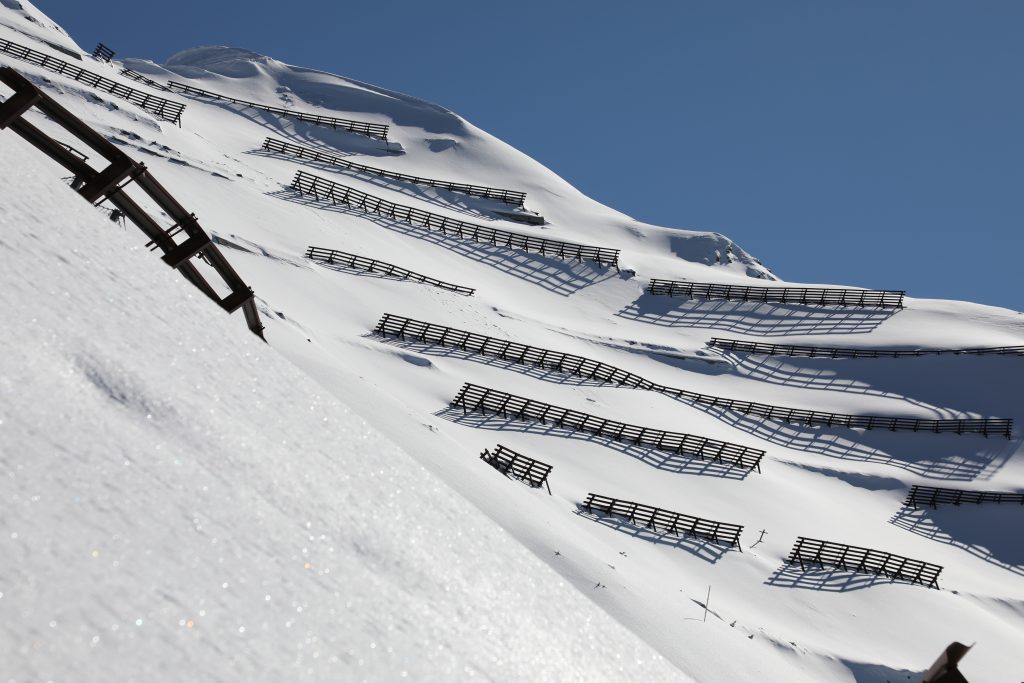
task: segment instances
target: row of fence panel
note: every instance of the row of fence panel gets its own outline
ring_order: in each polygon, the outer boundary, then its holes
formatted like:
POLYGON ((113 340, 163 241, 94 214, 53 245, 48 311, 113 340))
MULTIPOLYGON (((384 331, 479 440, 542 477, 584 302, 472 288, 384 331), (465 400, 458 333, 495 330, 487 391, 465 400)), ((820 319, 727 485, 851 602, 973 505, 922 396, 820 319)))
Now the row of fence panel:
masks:
POLYGON ((879 550, 798 536, 787 561, 790 565, 799 564, 805 572, 808 566, 833 567, 848 571, 878 575, 927 586, 938 588, 938 577, 942 570, 941 566, 879 550))
POLYGON ((706 519, 638 503, 592 493, 589 493, 583 505, 589 512, 597 512, 622 518, 633 524, 659 532, 684 537, 693 536, 740 549, 739 539, 743 526, 706 519))
POLYGON ((470 412, 499 415, 505 418, 549 424, 574 431, 596 435, 610 440, 649 448, 661 451, 718 463, 728 467, 760 471, 760 463, 764 454, 762 450, 700 436, 632 425, 561 407, 466 382, 451 403, 451 407, 461 407, 465 413, 470 412))
POLYGON ((475 293, 475 289, 449 283, 432 277, 426 276, 386 262, 336 250, 309 246, 304 257, 332 265, 336 265, 369 272, 376 272, 384 275, 422 283, 461 294, 471 296, 475 293))
POLYGON ((894 290, 868 290, 837 288, 769 287, 677 281, 654 278, 650 281, 646 291, 652 295, 691 298, 749 301, 769 303, 871 308, 903 308, 904 291, 894 290))
POLYGON ((918 357, 936 355, 1011 355, 1024 356, 1024 346, 985 347, 954 349, 861 349, 796 345, 757 342, 715 337, 706 343, 709 347, 726 351, 762 355, 775 355, 795 357, 842 359, 918 357))
POLYGON ((547 239, 484 226, 394 203, 345 185, 299 170, 290 187, 303 194, 310 195, 320 201, 329 201, 335 205, 340 204, 447 235, 467 240, 495 245, 509 249, 520 250, 573 261, 592 261, 605 266, 618 267, 618 250, 547 239))
POLYGON ((552 466, 519 453, 499 444, 493 452, 486 449, 480 454, 480 458, 496 469, 507 475, 523 481, 536 488, 546 485, 552 466))
POLYGON ((903 504, 904 507, 918 508, 922 506, 929 506, 935 508, 942 504, 948 504, 956 506, 964 504, 1004 503, 1024 505, 1024 493, 1018 492, 980 491, 913 485, 910 490, 903 504))
POLYGON ((374 176, 421 185, 446 189, 450 191, 481 198, 497 200, 510 205, 522 206, 525 200, 526 193, 498 188, 425 178, 377 168, 353 162, 341 156, 291 143, 267 136, 262 146, 263 150, 297 157, 335 166, 370 176, 374 176))
POLYGON ((707 408, 726 410, 769 420, 801 425, 917 432, 996 435, 1010 437, 1012 433, 1012 418, 944 419, 854 415, 787 407, 714 396, 654 383, 638 375, 608 364, 576 355, 540 348, 391 314, 384 314, 374 331, 380 334, 458 349, 523 365, 551 370, 588 379, 659 393, 707 408))
POLYGON ((148 93, 141 91, 86 70, 81 67, 11 41, 0 38, 0 51, 15 58, 57 73, 119 98, 126 100, 165 121, 180 124, 185 105, 148 93))

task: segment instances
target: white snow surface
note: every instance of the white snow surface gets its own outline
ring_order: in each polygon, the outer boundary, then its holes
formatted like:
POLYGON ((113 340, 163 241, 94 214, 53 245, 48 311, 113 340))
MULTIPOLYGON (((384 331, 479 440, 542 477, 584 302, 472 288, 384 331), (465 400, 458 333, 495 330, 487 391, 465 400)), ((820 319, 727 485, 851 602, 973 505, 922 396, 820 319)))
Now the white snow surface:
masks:
MULTIPOLYGON (((390 125, 392 146, 234 105, 190 99, 180 128, 86 86, 0 55, 149 168, 223 242, 223 252, 256 292, 270 342, 266 347, 141 248, 141 232, 112 225, 60 184, 60 170, 9 131, 0 132, 3 179, 3 308, 10 327, 2 363, 0 526, 0 670, 13 680, 72 679, 85 667, 91 679, 179 679, 180 667, 215 678, 367 678, 535 680, 913 681, 951 640, 977 644, 961 666, 970 681, 1010 681, 1024 678, 1024 553, 1018 531, 1024 508, 1003 505, 901 514, 899 505, 911 483, 1010 492, 1024 489, 1020 428, 1010 438, 809 428, 702 410, 661 395, 597 384, 432 347, 382 340, 369 333, 385 311, 601 360, 665 384, 727 397, 834 412, 935 418, 1024 416, 1021 358, 955 356, 837 361, 717 354, 704 345, 711 336, 864 349, 1024 345, 1024 317, 1019 312, 962 302, 910 298, 900 312, 675 300, 642 294, 650 276, 755 285, 776 277, 723 235, 641 224, 584 196, 548 169, 442 107, 399 93, 233 48, 203 47, 177 54, 163 66, 135 59, 124 63, 158 81, 177 80, 240 99, 390 125), (468 417, 445 408, 465 380, 630 423, 708 436, 767 450, 761 472, 737 478, 719 468, 537 426, 468 417), (622 250, 622 273, 457 240, 299 196, 286 186, 300 168, 397 202, 495 227, 622 250), (839 573, 792 574, 783 561, 798 534, 876 548, 944 565, 940 590, 839 573), (492 202, 264 153, 259 146, 268 134, 402 173, 527 191, 526 206, 548 222, 534 228, 499 219, 492 202), (580 515, 577 505, 591 491, 744 526, 742 553, 580 515), (478 290, 471 298, 409 282, 327 268, 302 258, 309 245, 358 253, 478 290), (553 465, 550 494, 501 477, 476 457, 498 443, 553 465)), ((0 36, 27 43, 24 12, 47 19, 23 0, 18 12, 3 0, 0 36)), ((117 80, 120 65, 87 65, 117 80)))

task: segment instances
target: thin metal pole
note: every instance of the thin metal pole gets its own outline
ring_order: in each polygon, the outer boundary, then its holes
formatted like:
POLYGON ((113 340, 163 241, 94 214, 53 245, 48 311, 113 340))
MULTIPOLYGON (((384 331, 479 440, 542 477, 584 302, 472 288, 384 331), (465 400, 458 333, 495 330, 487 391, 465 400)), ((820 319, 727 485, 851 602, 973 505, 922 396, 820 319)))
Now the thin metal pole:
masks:
POLYGON ((710 598, 711 586, 709 585, 708 591, 705 603, 704 623, 706 623, 706 619, 708 611, 710 598))

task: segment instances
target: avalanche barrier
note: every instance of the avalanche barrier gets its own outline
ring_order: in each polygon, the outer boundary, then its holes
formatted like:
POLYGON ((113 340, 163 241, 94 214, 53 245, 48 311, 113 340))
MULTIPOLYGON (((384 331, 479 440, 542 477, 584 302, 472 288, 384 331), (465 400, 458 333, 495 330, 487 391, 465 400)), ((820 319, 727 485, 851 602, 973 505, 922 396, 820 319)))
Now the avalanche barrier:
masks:
POLYGON ((384 314, 374 330, 377 334, 453 348, 518 364, 546 369, 584 378, 659 393, 700 406, 722 409, 775 421, 816 426, 941 433, 979 433, 987 437, 992 434, 1010 437, 1012 433, 1012 419, 997 418, 940 420, 919 418, 851 415, 793 408, 719 397, 657 384, 635 374, 601 362, 578 356, 485 336, 467 331, 390 314, 384 314))
POLYGON ((903 506, 917 509, 921 505, 927 505, 936 508, 941 504, 950 504, 956 506, 963 504, 1002 503, 1014 503, 1024 506, 1024 493, 1014 492, 979 491, 913 485, 904 501, 903 506))
POLYGON ((807 305, 872 308, 902 308, 904 292, 895 290, 868 290, 829 288, 783 287, 764 287, 664 280, 655 278, 650 280, 647 290, 648 294, 676 297, 753 301, 765 303, 785 303, 807 305))
POLYGON ((452 284, 399 267, 389 263, 345 252, 309 246, 305 254, 306 258, 332 264, 336 264, 369 272, 377 272, 385 275, 422 283, 470 296, 474 295, 475 289, 452 284))
POLYGON ((931 349, 891 350, 859 349, 762 343, 722 338, 713 338, 706 344, 710 347, 727 351, 763 355, 777 355, 797 357, 842 359, 918 357, 932 355, 1017 355, 1024 356, 1024 346, 987 347, 956 349, 931 349))
POLYGON ((546 485, 550 494, 550 487, 546 482, 552 466, 537 460, 527 457, 499 444, 493 452, 486 449, 480 454, 480 458, 493 467, 507 476, 510 476, 525 482, 535 488, 546 485))
POLYGON ((802 537, 798 538, 786 562, 790 565, 799 563, 802 571, 806 571, 806 565, 830 566, 848 571, 874 574, 927 586, 938 588, 938 577, 942 570, 941 566, 877 550, 827 541, 802 537))
POLYGON ((595 511, 625 519, 635 525, 651 529, 659 533, 666 533, 682 537, 693 536, 740 549, 739 537, 744 526, 700 518, 651 506, 592 493, 589 493, 583 505, 591 514, 595 511))

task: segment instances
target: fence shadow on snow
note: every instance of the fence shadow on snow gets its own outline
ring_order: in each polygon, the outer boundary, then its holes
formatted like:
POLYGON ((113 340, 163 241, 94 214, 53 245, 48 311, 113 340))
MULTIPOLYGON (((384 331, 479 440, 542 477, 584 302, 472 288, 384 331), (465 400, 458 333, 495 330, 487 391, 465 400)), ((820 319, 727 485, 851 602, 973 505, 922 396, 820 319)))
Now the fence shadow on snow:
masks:
POLYGON ((736 333, 764 336, 847 334, 869 333, 897 313, 899 309, 866 310, 862 309, 813 307, 791 304, 768 304, 756 302, 723 300, 677 299, 645 293, 616 313, 619 317, 665 327, 705 328, 736 333))
POLYGON ((342 205, 333 205, 315 200, 289 188, 267 194, 270 196, 316 209, 360 218, 402 235, 412 237, 442 247, 460 255, 563 296, 569 296, 585 288, 617 276, 612 267, 601 267, 591 262, 571 263, 557 259, 510 249, 500 246, 465 240, 398 221, 380 215, 368 213, 342 205))

